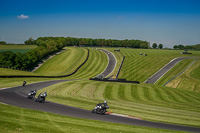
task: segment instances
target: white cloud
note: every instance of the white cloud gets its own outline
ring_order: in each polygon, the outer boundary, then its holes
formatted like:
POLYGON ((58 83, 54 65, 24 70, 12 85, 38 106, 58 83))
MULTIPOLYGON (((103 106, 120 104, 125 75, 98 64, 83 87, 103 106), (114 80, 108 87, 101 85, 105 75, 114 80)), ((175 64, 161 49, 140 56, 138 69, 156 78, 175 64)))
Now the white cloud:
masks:
POLYGON ((21 15, 16 17, 19 19, 28 19, 29 17, 29 16, 22 14, 21 15))

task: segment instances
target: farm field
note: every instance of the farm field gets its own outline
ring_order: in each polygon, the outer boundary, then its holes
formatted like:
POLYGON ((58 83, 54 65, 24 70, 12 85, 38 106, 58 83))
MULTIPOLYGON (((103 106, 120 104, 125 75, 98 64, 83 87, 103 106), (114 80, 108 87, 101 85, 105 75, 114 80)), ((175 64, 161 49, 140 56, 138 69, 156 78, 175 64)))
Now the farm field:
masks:
POLYGON ((75 133, 80 133, 78 132, 87 133, 92 133, 96 132, 111 133, 121 132, 126 133, 134 133, 132 132, 142 133, 146 132, 151 133, 161 133, 159 132, 167 133, 169 132, 174 133, 178 131, 165 130, 163 129, 149 128, 136 126, 132 126, 120 124, 111 123, 99 121, 83 119, 75 118, 64 116, 49 113, 38 111, 27 109, 6 105, 0 103, 0 115, 1 117, 0 122, 0 126, 1 132, 5 132, 9 133, 18 132, 24 133, 29 132, 45 132, 62 133, 66 132, 75 133))
POLYGON ((37 45, 17 45, 13 44, 15 45, 0 45, 0 49, 32 49, 37 48, 37 45))
POLYGON ((200 120, 199 118, 200 114, 200 93, 197 93, 189 91, 180 90, 172 88, 164 87, 156 85, 142 84, 142 85, 123 83, 117 83, 83 80, 76 81, 70 81, 54 85, 38 91, 41 92, 48 91, 48 100, 54 102, 76 107, 85 109, 92 110, 97 103, 107 100, 108 104, 110 107, 109 111, 116 113, 122 114, 139 117, 145 120, 157 121, 161 122, 178 124, 194 126, 199 126, 200 120))
POLYGON ((10 51, 15 53, 20 52, 20 53, 24 53, 30 50, 31 49, 33 49, 37 47, 36 45, 0 45, 0 52, 10 51))

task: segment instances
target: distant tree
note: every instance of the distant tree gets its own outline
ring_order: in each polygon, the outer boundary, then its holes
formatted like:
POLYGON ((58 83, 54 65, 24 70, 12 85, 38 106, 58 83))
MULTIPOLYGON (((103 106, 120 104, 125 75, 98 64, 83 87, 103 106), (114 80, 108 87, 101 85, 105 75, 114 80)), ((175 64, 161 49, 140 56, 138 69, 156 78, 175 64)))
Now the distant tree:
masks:
POLYGON ((178 49, 178 46, 176 45, 173 46, 174 49, 178 49))
POLYGON ((0 41, 0 45, 6 45, 6 42, 4 41, 0 41))
POLYGON ((25 45, 34 45, 34 41, 31 37, 23 43, 27 44, 25 45))
POLYGON ((140 48, 147 49, 148 48, 148 44, 146 43, 141 43, 140 46, 140 48))
POLYGON ((179 48, 177 49, 183 50, 185 48, 183 44, 182 46, 181 44, 177 46, 179 48))
POLYGON ((200 44, 197 44, 192 46, 194 50, 200 50, 200 44))
POLYGON ((159 44, 158 47, 160 49, 164 48, 163 47, 163 44, 159 44))
POLYGON ((155 43, 154 42, 152 46, 154 49, 157 48, 157 44, 155 43))

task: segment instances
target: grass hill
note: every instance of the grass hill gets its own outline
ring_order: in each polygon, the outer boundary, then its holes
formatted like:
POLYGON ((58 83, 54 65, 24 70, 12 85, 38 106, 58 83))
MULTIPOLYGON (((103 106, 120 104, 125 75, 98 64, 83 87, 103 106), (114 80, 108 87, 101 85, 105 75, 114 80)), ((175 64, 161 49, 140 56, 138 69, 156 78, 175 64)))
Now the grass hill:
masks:
POLYGON ((77 47, 76 48, 70 47, 65 48, 67 49, 66 51, 48 60, 40 67, 33 73, 36 73, 41 75, 45 75, 49 76, 49 75, 53 76, 62 75, 66 75, 71 73, 74 72, 77 67, 86 60, 87 56, 88 53, 86 49, 77 47))
POLYGON ((48 91, 48 100, 59 103, 77 107, 89 110, 92 110, 97 103, 107 100, 110 107, 110 111, 116 113, 129 115, 139 117, 146 120, 156 121, 179 124, 195 126, 199 126, 200 120, 199 118, 200 114, 200 93, 175 89, 156 85, 142 84, 141 85, 135 84, 120 83, 102 82, 83 80, 76 81, 70 81, 54 85, 38 91, 41 92, 48 91))
MULTIPOLYGON (((113 83, 92 81, 86 80, 99 74, 104 70, 107 65, 108 60, 106 54, 94 48, 89 48, 90 55, 88 61, 73 75, 63 79, 82 79, 77 81, 70 81, 57 84, 40 90, 40 92, 48 91, 48 95, 47 100, 59 103, 86 109, 91 110, 99 102, 107 100, 110 107, 109 111, 116 113, 129 115, 139 117, 145 120, 155 121, 200 127, 200 118, 199 120, 200 112, 200 95, 199 91, 200 77, 199 73, 200 67, 200 61, 198 60, 180 76, 165 86, 162 85, 164 83, 182 71, 194 60, 192 59, 187 59, 180 62, 154 85, 142 83, 171 60, 178 57, 187 56, 196 56, 200 57, 200 51, 190 51, 193 55, 186 55, 180 54, 181 50, 168 50, 146 49, 134 49, 120 48, 120 52, 114 52, 115 48, 104 48, 114 53, 117 60, 117 66, 111 75, 116 74, 121 62, 123 56, 125 56, 125 60, 118 78, 125 78, 128 80, 133 80, 140 81, 142 84, 113 83)), ((68 50, 61 54, 54 57, 47 62, 33 74, 50 75, 57 75, 69 73, 85 59, 86 55, 86 50, 82 48, 67 47, 68 50)), ((0 78, 0 88, 4 87, 21 85, 24 78, 18 78, 10 79, 0 78)), ((60 117, 54 121, 54 116, 43 112, 45 115, 40 112, 35 112, 41 115, 41 117, 48 116, 48 123, 54 125, 55 122, 62 121, 60 117)), ((89 120, 84 121, 76 118, 77 125, 87 130, 92 127, 80 124, 86 122, 94 122, 89 120)), ((26 78, 29 83, 47 80, 53 80, 55 79, 41 78, 42 79, 34 78, 26 78)), ((18 121, 14 118, 9 117, 10 113, 8 116, 10 121, 14 120, 15 126, 7 128, 12 131, 16 131, 18 121)), ((134 131, 138 132, 156 132, 153 130, 142 127, 134 131)), ((122 131, 129 132, 133 128, 129 129, 127 125, 121 127, 122 131)), ((67 128, 64 128, 61 123, 56 125, 64 131, 71 131, 67 128)), ((8 74, 14 72, 4 71, 3 68, 0 74, 8 74)), ((2 107, 6 110, 10 110, 14 107, 2 107)), ((64 120, 73 121, 74 119, 66 117, 64 120)), ((28 117, 22 113, 17 117, 28 117)), ((114 132, 117 130, 112 130, 108 126, 108 131, 114 132)), ((67 123, 73 128, 75 128, 71 122, 67 123)), ((94 124, 94 128, 101 122, 98 122, 94 124)), ((5 116, 1 123, 5 122, 6 117, 5 116)), ((27 119, 23 121, 26 126, 27 119)), ((116 128, 115 123, 111 128, 116 128)), ((2 110, 0 114, 6 114, 2 110)), ((33 119, 38 119, 38 117, 33 117, 33 119)), ((26 109, 20 109, 24 111, 26 109)), ((161 132, 165 132, 162 129, 161 132)), ((91 131, 96 131, 95 129, 91 131)), ((45 129, 40 127, 38 128, 45 129)))
POLYGON ((27 109, 15 107, 14 106, 4 105, 0 103, 0 113, 1 117, 0 122, 0 126, 1 132, 11 133, 16 132, 25 133, 29 132, 33 133, 37 132, 43 132, 64 133, 68 132, 73 133, 92 133, 96 132, 113 133, 119 132, 134 133, 132 132, 142 133, 146 132, 151 133, 159 133, 161 132, 166 133, 170 132, 173 133, 177 133, 177 131, 163 130, 165 129, 150 128, 120 124, 104 122, 100 121, 90 120, 85 119, 75 118, 64 116, 54 114, 38 111, 27 109))

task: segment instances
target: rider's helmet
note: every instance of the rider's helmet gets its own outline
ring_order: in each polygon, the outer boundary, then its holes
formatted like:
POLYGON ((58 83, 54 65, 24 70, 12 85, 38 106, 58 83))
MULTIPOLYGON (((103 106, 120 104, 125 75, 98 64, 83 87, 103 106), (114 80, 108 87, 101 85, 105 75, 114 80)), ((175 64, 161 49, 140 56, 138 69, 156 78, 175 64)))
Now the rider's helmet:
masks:
POLYGON ((105 105, 107 102, 108 101, 104 101, 105 105))

